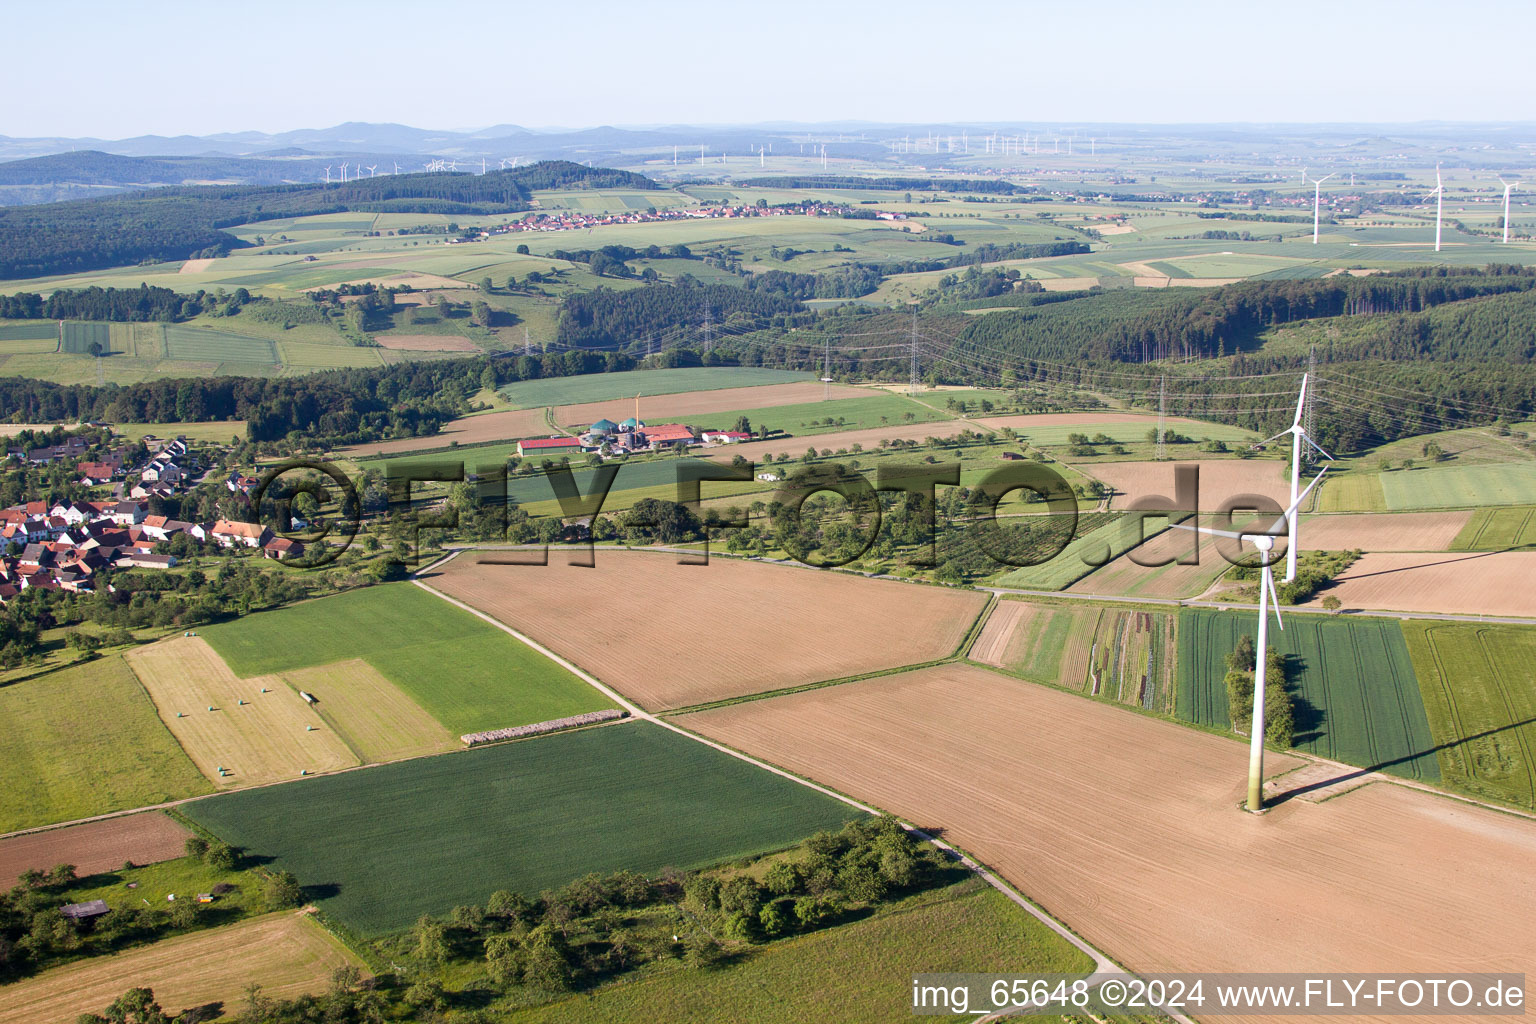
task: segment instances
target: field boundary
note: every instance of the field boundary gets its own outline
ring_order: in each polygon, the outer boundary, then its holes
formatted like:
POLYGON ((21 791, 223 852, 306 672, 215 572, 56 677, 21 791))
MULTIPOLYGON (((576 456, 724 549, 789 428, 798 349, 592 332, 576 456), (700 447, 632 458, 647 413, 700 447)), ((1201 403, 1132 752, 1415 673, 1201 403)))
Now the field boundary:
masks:
MULTIPOLYGON (((422 581, 413 578, 412 582, 437 596, 482 618, 560 664, 631 712, 633 718, 653 723, 760 768, 814 790, 868 814, 880 814, 876 809, 842 793, 690 731, 637 707, 590 674, 571 664, 509 626, 434 589, 422 581)), ((959 862, 1093 960, 1097 971, 1120 970, 1120 966, 1088 943, 970 856, 907 822, 902 822, 903 827, 916 836, 949 853, 959 862)), ((436 566, 460 553, 456 551, 428 567, 436 566)), ((1193 1024, 1181 1015, 1175 1018, 1183 1024, 1193 1024)))

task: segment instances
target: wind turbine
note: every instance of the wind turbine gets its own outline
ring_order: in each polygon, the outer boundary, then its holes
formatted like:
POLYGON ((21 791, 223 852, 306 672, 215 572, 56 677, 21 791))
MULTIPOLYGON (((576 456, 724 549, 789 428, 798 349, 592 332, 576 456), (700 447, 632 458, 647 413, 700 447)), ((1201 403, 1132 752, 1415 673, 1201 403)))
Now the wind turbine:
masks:
MULTIPOLYGON (((1252 719, 1250 729, 1250 749, 1247 808, 1250 812, 1257 813, 1263 810, 1263 767, 1268 627, 1269 601, 1273 598, 1277 626, 1283 630, 1270 559, 1275 537, 1276 522, 1269 531, 1258 533, 1243 533, 1218 530, 1193 524, 1176 524, 1176 528, 1191 529, 1208 535, 1235 539, 1253 543, 1260 556, 1261 568, 1252 719)), ((1300 505, 1321 480, 1326 471, 1326 467, 1282 515, 1294 532, 1294 523, 1300 505)))
POLYGON ((340 166, 341 183, 346 183, 346 176, 347 164, 343 162, 340 166))
POLYGON ((375 177, 376 173, 377 165, 369 165, 370 174, 370 178, 375 177))
POLYGON ((1505 182, 1500 176, 1498 179, 1504 188, 1503 243, 1507 244, 1509 240, 1509 222, 1510 198, 1512 190, 1520 185, 1521 181, 1505 182))
POLYGON ((328 165, 325 169, 325 180, 328 185, 330 182, 330 174, 332 169, 332 165, 328 165))
POLYGON ((393 167, 394 165, 394 174, 398 175, 400 172, 400 166, 398 162, 394 162, 393 167))
MULTIPOLYGON (((1292 441, 1292 460, 1290 478, 1290 496, 1293 507, 1299 500, 1298 492, 1303 451, 1303 441, 1331 462, 1334 458, 1318 445, 1302 426, 1310 374, 1303 374, 1300 393, 1292 425, 1274 436, 1254 447, 1265 445, 1289 434, 1292 441)), ((1285 583, 1295 580, 1297 568, 1298 545, 1296 521, 1294 517, 1289 520, 1285 583)))
MULTIPOLYGON (((1334 176, 1338 172, 1334 172, 1319 179, 1314 179, 1315 190, 1314 199, 1314 245, 1318 244, 1319 232, 1320 208, 1320 189, 1321 183, 1334 176)), ((1305 173, 1303 173, 1303 180, 1305 181, 1305 173)))
POLYGON ((1443 199, 1444 191, 1441 176, 1440 165, 1437 164, 1436 174, 1437 186, 1431 193, 1436 199, 1435 250, 1438 254, 1441 250, 1443 199))

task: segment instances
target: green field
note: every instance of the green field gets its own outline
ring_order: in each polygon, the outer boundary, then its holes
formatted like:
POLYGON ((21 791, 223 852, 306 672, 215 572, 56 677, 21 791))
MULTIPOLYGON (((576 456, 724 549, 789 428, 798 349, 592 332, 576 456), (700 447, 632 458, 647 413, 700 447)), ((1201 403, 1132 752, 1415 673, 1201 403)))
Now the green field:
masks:
MULTIPOLYGON (((1346 619, 1295 613, 1286 616, 1284 630, 1270 628, 1270 644, 1287 656, 1287 679, 1292 691, 1296 725, 1294 747, 1312 754, 1403 776, 1437 783, 1440 778, 1424 704, 1400 624, 1395 620, 1360 618, 1346 619)), ((1223 729, 1231 728, 1224 682, 1226 655, 1234 648, 1238 635, 1256 630, 1254 614, 1185 608, 1179 617, 1176 715, 1186 720, 1223 729)))
POLYGON ((270 340, 186 325, 167 325, 165 329, 166 357, 173 360, 208 362, 275 363, 279 361, 275 347, 270 340))
POLYGON ((113 423, 113 433, 135 439, 150 436, 164 439, 181 436, 191 441, 202 441, 226 444, 233 438, 245 438, 247 426, 244 420, 156 423, 113 423))
POLYGON ((1531 666, 1536 660, 1536 630, 1517 626, 1458 624, 1409 621, 1402 626, 1421 687, 1443 779, 1449 785, 1476 796, 1536 809, 1536 694, 1531 685, 1531 666))
POLYGON ((0 788, 0 833, 150 804, 208 792, 211 788, 165 727, 151 701, 119 654, 0 686, 0 764, 4 765, 6 785, 0 788))
POLYGON ((44 321, 0 322, 0 341, 48 340, 58 342, 58 327, 56 321, 44 321))
POLYGON ((1039 565, 1016 568, 992 581, 994 586, 1031 590, 1061 590, 1087 575, 1105 562, 1126 552, 1135 543, 1127 544, 1126 533, 1118 521, 1121 517, 1117 514, 1083 515, 1079 517, 1078 534, 1055 558, 1039 565), (1093 560, 1091 565, 1085 558, 1093 560))
POLYGON ((105 322, 87 321, 66 321, 63 327, 62 344, 59 351, 72 354, 108 354, 114 350, 112 345, 110 325, 105 322), (92 353, 92 346, 97 346, 97 353, 92 353))
POLYGON ((500 394, 515 408, 532 408, 633 398, 636 394, 651 396, 696 391, 797 382, 816 379, 812 373, 752 367, 693 367, 683 368, 590 374, 582 376, 516 382, 500 389, 500 394))
MULTIPOLYGON (((689 424, 701 429, 731 429, 740 416, 746 416, 755 430, 763 426, 801 436, 830 432, 951 419, 952 415, 892 393, 876 391, 865 397, 835 399, 828 401, 702 414, 688 417, 689 424), (831 424, 820 423, 829 418, 835 421, 831 424)), ((977 424, 977 431, 986 429, 977 424)))
POLYGON ((631 722, 318 778, 312 781, 233 793, 188 805, 187 814, 222 838, 295 873, 328 912, 362 934, 377 935, 403 929, 424 913, 441 913, 458 904, 483 903, 494 890, 509 889, 531 896, 589 872, 609 873, 626 868, 653 875, 665 865, 687 870, 789 846, 819 829, 837 827, 859 814, 838 801, 661 727, 631 722))
POLYGON ((1388 512, 1454 508, 1479 508, 1495 505, 1536 505, 1536 461, 1466 466, 1440 466, 1419 470, 1390 472, 1379 476, 1388 512))
MULTIPOLYGON (((1086 973, 1092 969, 1088 958, 997 892, 973 878, 943 889, 921 893, 880 909, 872 918, 778 942, 752 951, 746 959, 719 971, 702 972, 677 964, 658 974, 598 988, 593 992, 508 1016, 514 1024, 650 1024, 664 1006, 668 1022, 752 1021, 756 1024, 800 1024, 807 1021, 832 1021, 847 1024, 899 1021, 911 1016, 909 988, 895 981, 919 972, 1086 973)), ((1040 1018, 1010 1017, 1010 1021, 1028 1021, 1040 1018)), ((967 1019, 938 1016, 931 1020, 967 1019)))
POLYGON ((400 583, 372 587, 210 626, 198 631, 240 677, 246 678, 362 657, 455 735, 543 721, 614 706, 590 686, 509 635, 413 585, 400 583))
POLYGON ((1500 550, 1536 545, 1536 508, 1515 506, 1500 508, 1486 508, 1477 510, 1452 543, 1451 550, 1461 551, 1500 550))
POLYGON ((1383 492, 1382 482, 1385 475, 1356 468, 1350 468, 1342 471, 1331 471, 1317 493, 1317 511, 1330 513, 1339 512, 1387 512, 1388 508, 1383 492))

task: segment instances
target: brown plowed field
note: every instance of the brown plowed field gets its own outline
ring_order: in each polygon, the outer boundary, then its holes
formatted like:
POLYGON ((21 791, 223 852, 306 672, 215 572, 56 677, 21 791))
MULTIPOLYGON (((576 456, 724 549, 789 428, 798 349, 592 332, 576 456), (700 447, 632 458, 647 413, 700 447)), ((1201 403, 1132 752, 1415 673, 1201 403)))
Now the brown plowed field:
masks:
MULTIPOLYGON (((685 715, 680 724, 933 829, 987 863, 1090 942, 1137 971, 1528 971, 1536 959, 1536 920, 1524 895, 1536 891, 1536 823, 1387 783, 1374 783, 1321 804, 1289 799, 1261 817, 1240 812, 1246 773, 1246 745, 966 665, 949 665, 685 715)), ((1302 763, 1295 758, 1269 754, 1270 776, 1302 763)))
POLYGON ((998 602, 991 612, 981 632, 972 646, 969 655, 973 660, 1002 667, 1011 640, 1022 623, 1033 617, 1036 607, 1023 602, 1003 600, 998 602))
POLYGON ((71 1024, 83 1013, 99 1013, 119 995, 134 987, 150 987, 161 1005, 169 1014, 214 1002, 223 1002, 227 1014, 244 1007, 246 989, 252 982, 260 984, 263 996, 285 1000, 325 991, 336 968, 346 965, 363 966, 345 947, 305 914, 282 912, 223 927, 185 934, 121 953, 61 967, 0 988, 0 1024, 71 1024))
POLYGON ((1334 584, 1321 590, 1309 604, 1318 605, 1326 595, 1337 596, 1345 609, 1370 609, 1408 612, 1536 617, 1536 599, 1529 588, 1536 570, 1536 552, 1458 553, 1367 553, 1336 578, 1334 584))
POLYGON ((545 419, 543 409, 529 409, 481 414, 450 421, 435 435, 369 443, 341 449, 337 453, 344 456, 391 455, 426 449, 443 448, 454 442, 462 445, 501 440, 515 440, 549 436, 552 432, 545 419))
MULTIPOLYGON (((639 418, 644 422, 655 424, 680 420, 692 415, 817 402, 823 399, 823 384, 813 381, 730 388, 641 397, 639 418)), ((584 426, 606 417, 617 422, 634 415, 634 398, 629 397, 597 402, 558 406, 555 411, 556 423, 568 426, 584 426)), ((869 396, 867 390, 843 385, 831 385, 831 398, 860 398, 869 396)))
POLYGON ((74 864, 81 876, 117 869, 130 860, 139 865, 150 864, 182 856, 188 831, 163 813, 153 812, 98 821, 14 837, 0 841, 0 889, 7 889, 16 883, 22 872, 33 868, 47 870, 58 864, 74 864))
POLYGON ((400 334, 388 335, 381 334, 374 337, 382 348, 396 350, 419 351, 452 351, 473 352, 481 350, 470 339, 459 335, 416 335, 400 334))
POLYGON ((909 440, 922 441, 925 437, 947 438, 958 434, 967 429, 983 434, 987 433, 975 421, 945 420, 924 423, 905 424, 830 433, 814 434, 734 444, 709 454, 714 456, 727 454, 731 456, 740 455, 750 460, 760 460, 765 453, 790 453, 797 458, 809 448, 832 450, 849 449, 857 442, 866 450, 879 450, 881 440, 909 440))
POLYGON ((1465 511, 1437 512, 1374 513, 1303 516, 1299 530, 1302 550, 1360 550, 1380 552, 1401 551, 1437 552, 1448 550, 1457 535, 1470 519, 1473 512, 1465 511))
POLYGON ((1283 464, 1276 459, 1180 461, 1180 462, 1104 462, 1085 467, 1086 471, 1117 491, 1112 508, 1127 508, 1133 500, 1141 496, 1158 495, 1174 498, 1174 465, 1194 465, 1199 467, 1199 503, 1201 511, 1215 511, 1226 499, 1242 494, 1257 494, 1271 497, 1282 509, 1289 504, 1289 484, 1282 476, 1283 464))
POLYGON ((536 640, 650 710, 671 709, 932 660, 952 654, 986 602, 984 594, 716 557, 707 565, 678 565, 676 554, 596 550, 595 568, 571 567, 565 552, 551 551, 548 566, 476 564, 473 552, 459 557, 425 580, 430 586, 482 610, 536 640))

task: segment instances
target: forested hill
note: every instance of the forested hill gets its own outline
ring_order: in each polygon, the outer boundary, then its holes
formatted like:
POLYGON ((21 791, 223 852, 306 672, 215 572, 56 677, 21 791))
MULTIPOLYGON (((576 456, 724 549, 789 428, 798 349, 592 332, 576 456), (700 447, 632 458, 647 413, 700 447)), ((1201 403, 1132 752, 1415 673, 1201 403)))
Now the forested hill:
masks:
POLYGON ((248 183, 279 183, 293 180, 299 176, 296 172, 324 162, 313 158, 300 161, 213 156, 199 157, 131 157, 91 150, 78 150, 64 153, 0 162, 0 186, 47 185, 70 183, 101 186, 139 186, 157 184, 175 185, 191 180, 242 180, 248 183))
POLYGON ((334 184, 172 187, 96 199, 0 209, 0 280, 74 273, 150 261, 166 261, 220 254, 247 244, 222 229, 263 220, 347 211, 486 214, 526 211, 532 190, 566 187, 660 188, 653 180, 629 171, 588 167, 568 161, 545 161, 522 168, 478 174, 434 173, 391 175, 334 184))

